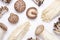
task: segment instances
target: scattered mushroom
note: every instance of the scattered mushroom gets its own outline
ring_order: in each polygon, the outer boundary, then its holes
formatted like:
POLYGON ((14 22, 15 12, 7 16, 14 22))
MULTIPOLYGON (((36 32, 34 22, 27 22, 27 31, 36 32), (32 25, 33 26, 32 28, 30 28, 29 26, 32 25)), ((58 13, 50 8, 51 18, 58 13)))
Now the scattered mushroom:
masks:
POLYGON ((23 0, 19 0, 15 2, 14 7, 16 11, 21 13, 22 12, 25 10, 26 6, 25 2, 23 0))
POLYGON ((43 2, 45 0, 33 0, 35 4, 37 4, 39 7, 43 2))
POLYGON ((6 3, 10 3, 11 0, 1 0, 6 3))
POLYGON ((54 27, 53 31, 57 34, 60 34, 60 18, 58 19, 59 21, 55 23, 54 22, 54 27))
POLYGON ((8 11, 8 8, 5 6, 3 6, 5 7, 1 6, 0 11, 0 19, 3 15, 4 14, 8 11))
POLYGON ((2 40, 4 35, 7 30, 7 26, 5 24, 1 23, 0 24, 0 40, 2 40))
POLYGON ((38 13, 36 8, 34 7, 32 7, 28 9, 26 13, 27 17, 31 19, 35 19, 37 17, 37 13, 38 13))
POLYGON ((18 22, 19 18, 16 14, 12 13, 11 13, 8 19, 9 22, 13 24, 16 24, 18 22))
POLYGON ((35 32, 36 36, 40 37, 38 36, 40 36, 45 40, 59 40, 56 36, 49 32, 45 29, 44 30, 44 25, 39 25, 41 26, 38 26, 35 32))

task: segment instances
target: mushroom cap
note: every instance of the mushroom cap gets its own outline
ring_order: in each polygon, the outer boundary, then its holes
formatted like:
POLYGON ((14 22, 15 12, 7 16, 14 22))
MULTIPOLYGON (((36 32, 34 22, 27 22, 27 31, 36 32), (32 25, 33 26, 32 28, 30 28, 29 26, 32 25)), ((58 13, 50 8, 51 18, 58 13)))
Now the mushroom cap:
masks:
POLYGON ((43 25, 39 25, 36 29, 35 31, 35 35, 37 35, 37 36, 41 34, 44 30, 44 26, 43 25))
POLYGON ((16 11, 21 13, 22 12, 25 10, 26 6, 25 2, 21 0, 20 0, 16 1, 16 3, 14 5, 14 7, 16 11))
POLYGON ((27 17, 31 19, 35 19, 37 17, 37 13, 38 13, 36 8, 34 7, 32 7, 28 9, 26 13, 27 17))
POLYGON ((5 24, 1 23, 0 24, 0 28, 1 28, 5 31, 7 31, 7 26, 5 24))
POLYGON ((18 22, 19 18, 16 14, 11 13, 9 18, 8 19, 9 22, 14 24, 18 22))

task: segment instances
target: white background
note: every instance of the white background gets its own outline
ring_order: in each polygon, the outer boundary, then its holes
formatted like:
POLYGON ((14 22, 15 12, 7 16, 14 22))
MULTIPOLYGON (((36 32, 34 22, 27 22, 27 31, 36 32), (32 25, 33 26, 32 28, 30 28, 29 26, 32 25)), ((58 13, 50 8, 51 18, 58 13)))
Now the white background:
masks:
POLYGON ((17 27, 24 23, 24 22, 29 21, 31 25, 29 31, 28 32, 23 39, 24 40, 26 40, 28 38, 33 37, 34 39, 35 35, 34 33, 37 26, 43 24, 48 31, 53 34, 57 36, 58 38, 59 36, 53 33, 53 24, 58 21, 59 16, 54 19, 48 23, 47 23, 43 21, 42 22, 41 16, 42 12, 47 6, 53 2, 53 0, 44 0, 44 3, 39 7, 31 0, 24 0, 26 4, 26 8, 24 12, 20 13, 16 12, 14 8, 14 3, 18 0, 12 0, 10 4, 7 4, 1 1, 0 2, 0 7, 3 6, 7 6, 9 9, 9 11, 3 15, 1 19, 0 18, 0 22, 4 23, 8 28, 8 29, 3 38, 3 40, 8 40, 8 38, 13 30, 17 27), (34 20, 30 20, 32 19, 27 18, 26 13, 27 9, 31 7, 36 7, 38 10, 38 15, 36 19, 34 20), (19 20, 17 24, 11 24, 8 20, 8 16, 9 18, 10 13, 14 13, 18 15, 19 16, 19 20))

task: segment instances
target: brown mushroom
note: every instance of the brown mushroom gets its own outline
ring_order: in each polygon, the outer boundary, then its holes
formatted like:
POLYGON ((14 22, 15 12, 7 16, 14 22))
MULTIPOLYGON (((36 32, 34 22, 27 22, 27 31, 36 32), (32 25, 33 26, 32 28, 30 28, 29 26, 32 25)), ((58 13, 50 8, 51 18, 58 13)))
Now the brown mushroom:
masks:
POLYGON ((25 2, 23 0, 19 0, 15 2, 14 7, 16 11, 21 13, 22 12, 25 10, 26 6, 25 2))
POLYGON ((37 17, 37 13, 38 13, 36 8, 34 7, 32 7, 28 9, 26 13, 27 17, 31 19, 35 19, 37 17))
POLYGON ((16 14, 12 13, 11 13, 8 19, 9 22, 14 24, 18 22, 19 18, 16 14))
POLYGON ((11 0, 1 0, 6 3, 10 3, 11 0))
POLYGON ((33 0, 35 4, 37 4, 39 7, 43 2, 45 0, 33 0))

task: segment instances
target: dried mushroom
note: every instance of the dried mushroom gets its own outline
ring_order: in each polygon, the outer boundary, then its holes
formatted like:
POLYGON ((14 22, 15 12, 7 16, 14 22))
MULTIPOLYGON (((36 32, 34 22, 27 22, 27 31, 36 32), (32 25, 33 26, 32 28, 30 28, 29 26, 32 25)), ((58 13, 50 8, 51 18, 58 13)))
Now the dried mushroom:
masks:
POLYGON ((45 0, 33 0, 35 4, 37 4, 39 7, 43 2, 45 0))
POLYGON ((7 26, 5 24, 1 23, 0 24, 0 40, 2 40, 4 35, 7 30, 7 26))
POLYGON ((25 10, 26 6, 25 2, 23 0, 19 0, 15 2, 14 7, 16 11, 21 13, 22 12, 25 10))
POLYGON ((55 23, 54 22, 54 27, 53 31, 58 34, 60 34, 60 18, 58 19, 59 21, 55 23))
POLYGON ((32 7, 28 9, 26 13, 27 17, 31 19, 35 19, 36 18, 38 13, 36 8, 34 7, 32 7))
POLYGON ((10 3, 12 1, 10 0, 1 0, 6 3, 10 3))
POLYGON ((17 23, 19 19, 19 18, 16 14, 12 13, 11 13, 8 19, 9 22, 13 24, 17 23))
POLYGON ((3 15, 4 14, 7 12, 8 12, 8 8, 5 6, 1 6, 0 11, 0 19, 3 15))

